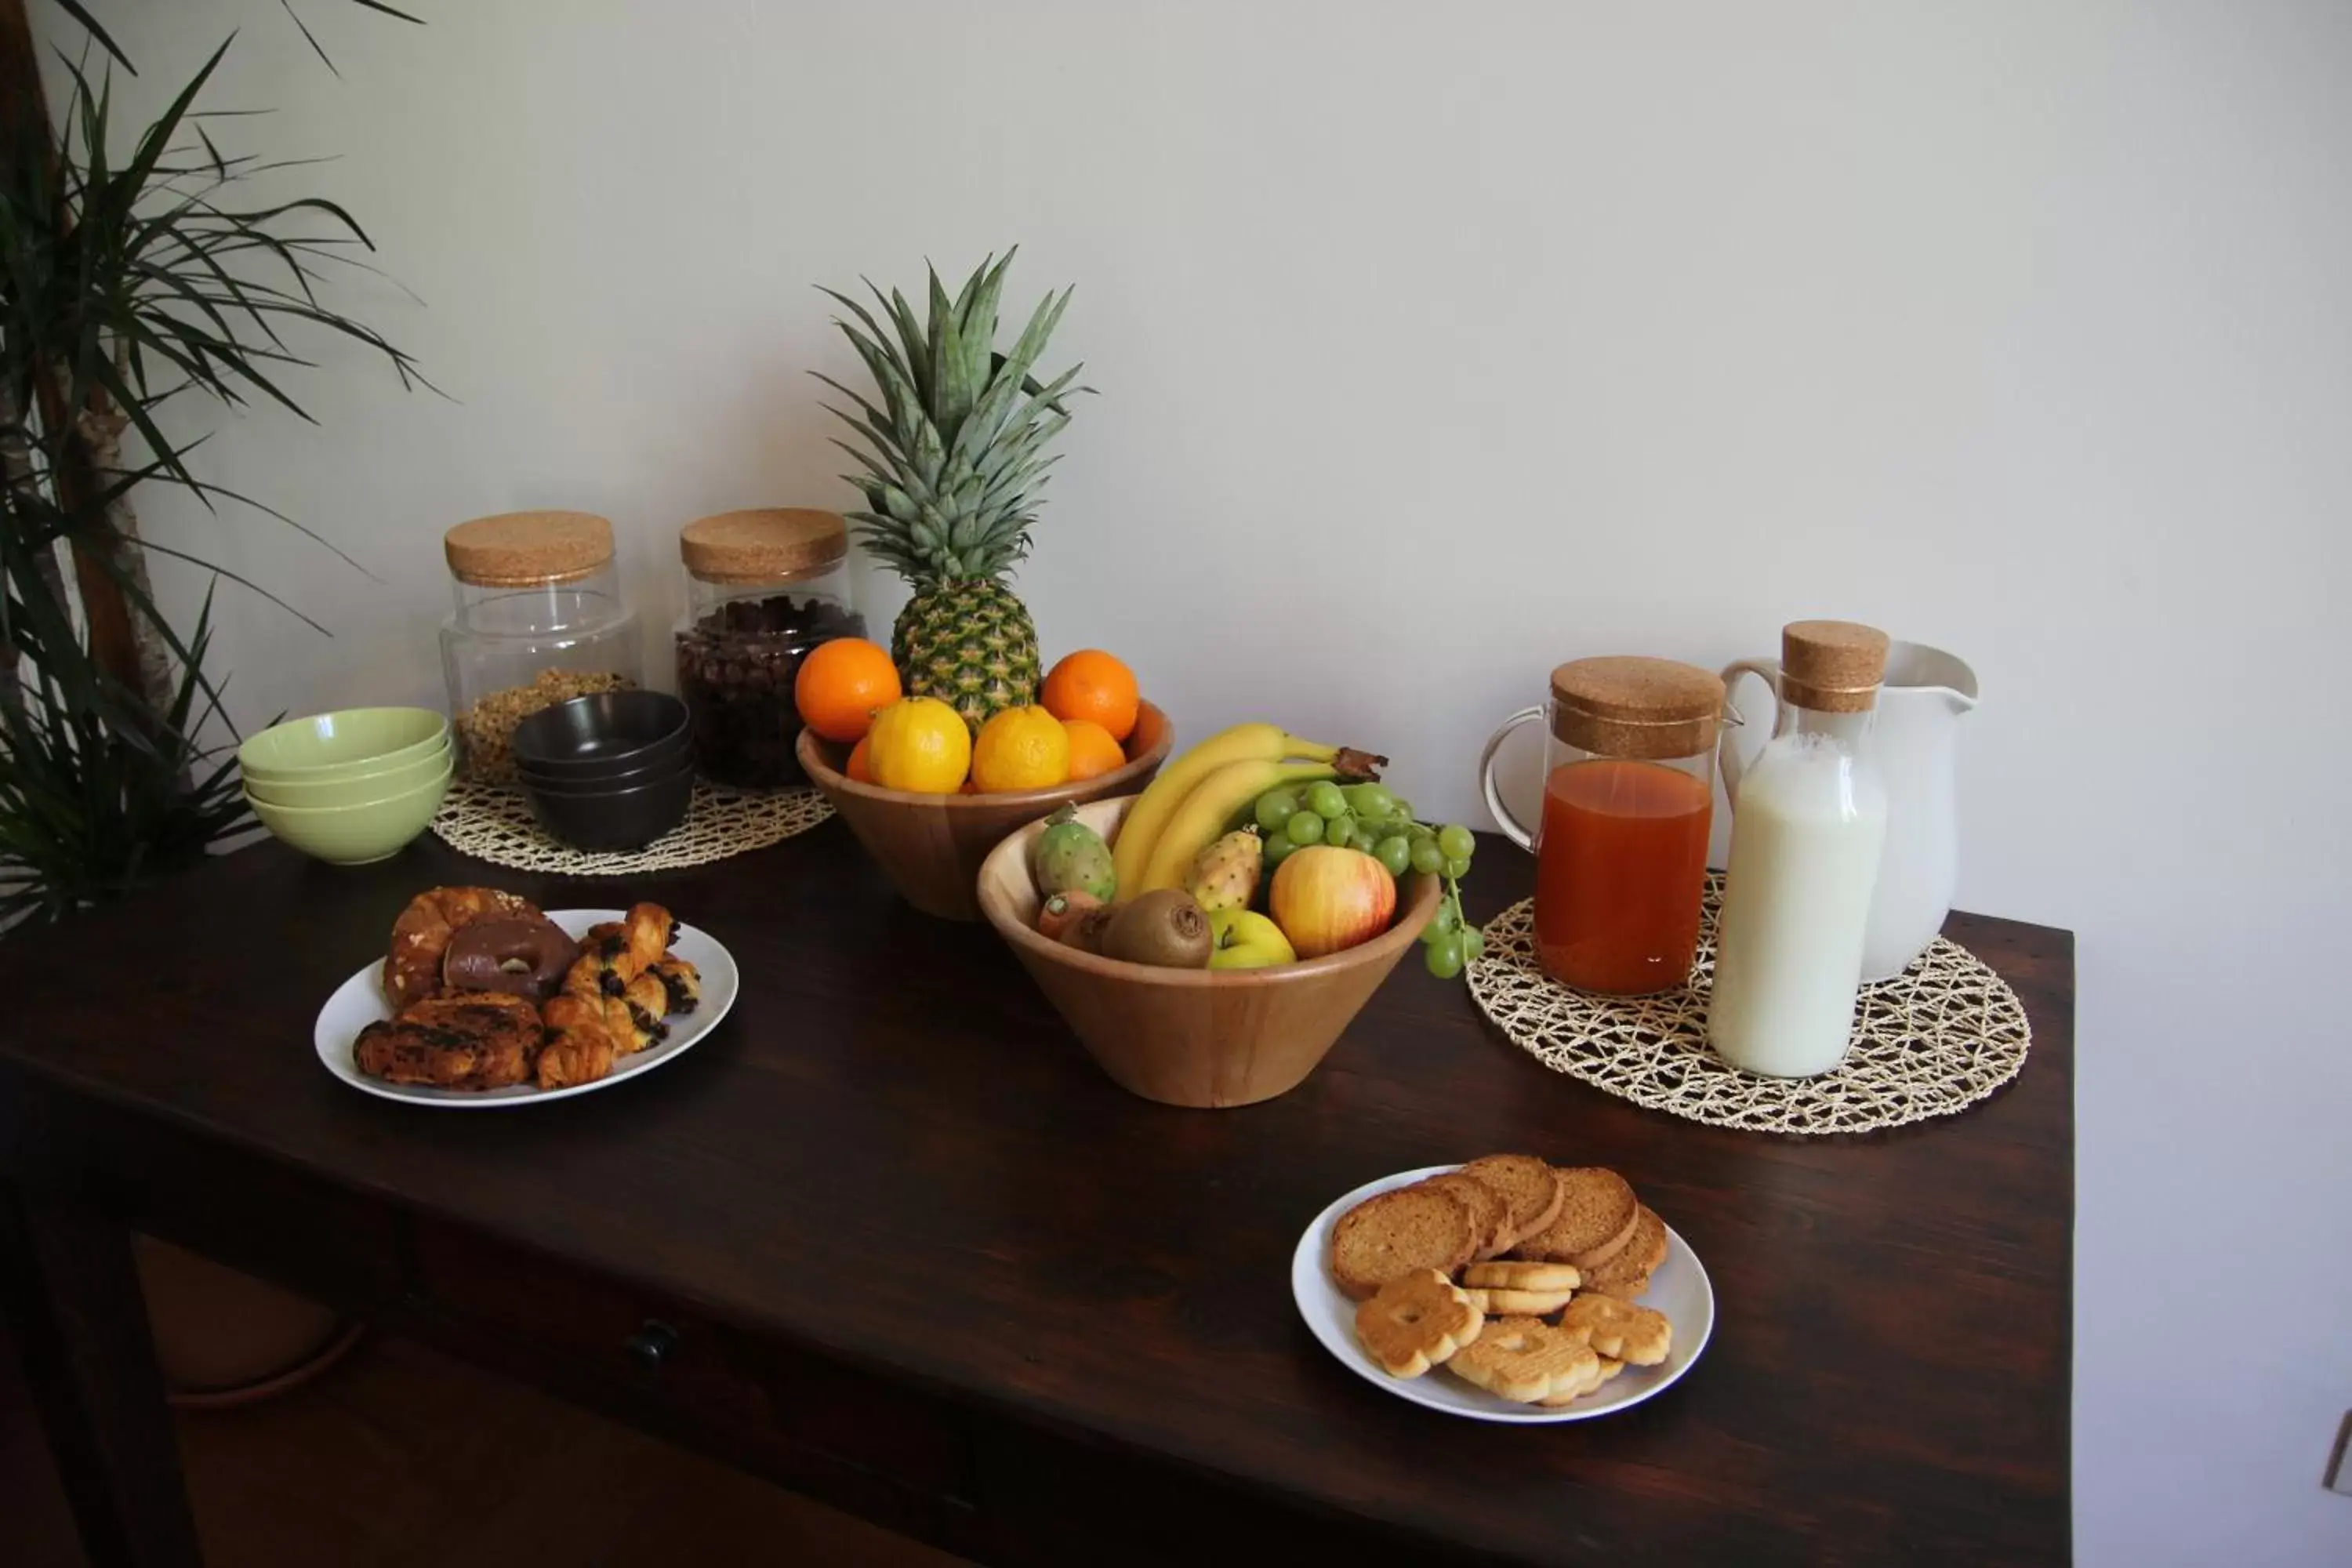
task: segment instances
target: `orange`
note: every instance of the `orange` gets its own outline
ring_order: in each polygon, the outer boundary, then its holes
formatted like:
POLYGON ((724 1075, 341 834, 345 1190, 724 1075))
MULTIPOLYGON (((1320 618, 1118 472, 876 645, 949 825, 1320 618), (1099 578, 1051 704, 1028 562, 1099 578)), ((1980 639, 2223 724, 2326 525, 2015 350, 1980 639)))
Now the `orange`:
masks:
POLYGON ((1013 792, 1055 787, 1068 780, 1070 739, 1061 722, 1045 709, 1032 706, 1005 709, 992 717, 982 727, 972 748, 971 780, 980 793, 1013 792))
POLYGON ((971 732, 955 709, 936 698, 919 697, 894 701, 876 713, 867 739, 870 766, 876 783, 885 788, 924 794, 956 794, 969 771, 972 746, 971 732))
POLYGON ((870 765, 870 737, 861 737, 850 753, 845 769, 845 776, 854 781, 871 784, 874 780, 870 765))
POLYGON ((1068 782, 1081 782, 1123 767, 1128 759, 1119 742, 1101 725, 1088 719, 1064 720, 1063 723, 1069 741, 1068 782))
POLYGON ((1040 701, 1058 720, 1089 720, 1100 725, 1115 741, 1124 742, 1137 723, 1139 698, 1138 684, 1132 670, 1113 656, 1099 649, 1085 649, 1063 657, 1048 673, 1041 689, 1040 701))
POLYGON ((900 699, 902 692, 900 679, 887 650, 875 642, 857 638, 837 638, 823 643, 804 658, 794 680, 794 700, 803 721, 825 740, 840 742, 856 742, 867 734, 876 710, 900 699))

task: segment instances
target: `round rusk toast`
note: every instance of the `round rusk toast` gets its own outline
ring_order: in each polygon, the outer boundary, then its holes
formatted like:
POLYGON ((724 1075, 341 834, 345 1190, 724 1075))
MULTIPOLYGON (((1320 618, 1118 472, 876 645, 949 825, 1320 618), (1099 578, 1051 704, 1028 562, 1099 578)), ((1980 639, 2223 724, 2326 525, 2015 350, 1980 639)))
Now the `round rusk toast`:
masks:
POLYGON ((1643 1205, 1638 1215, 1634 1230, 1625 1247, 1612 1258, 1594 1268, 1583 1280, 1584 1289, 1630 1300, 1647 1289, 1651 1276, 1663 1262, 1668 1251, 1665 1228, 1658 1215, 1643 1205))
POLYGON ((1513 1253, 1519 1258, 1569 1263, 1580 1270, 1591 1270, 1615 1256, 1632 1240, 1641 1206, 1632 1187, 1616 1172, 1598 1167, 1572 1167, 1557 1172, 1563 1199, 1557 1216, 1546 1228, 1517 1242, 1513 1253))
POLYGON ((1341 1215, 1334 1227, 1330 1263, 1333 1279, 1343 1292, 1357 1301, 1369 1299, 1389 1282, 1421 1270, 1434 1270, 1448 1278, 1474 1257, 1480 1237, 1477 1223, 1467 1205, 1454 1194, 1426 1184, 1381 1193, 1341 1215))
POLYGON ((1469 1207, 1477 1225, 1480 1237, 1472 1258, 1480 1260, 1495 1258, 1504 1251, 1516 1237, 1509 1223, 1509 1204, 1500 1190, 1458 1172, 1430 1177, 1422 1184, 1452 1193, 1469 1207))
POLYGON ((1476 1159, 1461 1167, 1459 1173, 1503 1194, 1508 1206, 1509 1237, 1504 1249, 1549 1226, 1559 1213, 1562 1193, 1556 1173, 1543 1161, 1528 1154, 1497 1154, 1476 1159))

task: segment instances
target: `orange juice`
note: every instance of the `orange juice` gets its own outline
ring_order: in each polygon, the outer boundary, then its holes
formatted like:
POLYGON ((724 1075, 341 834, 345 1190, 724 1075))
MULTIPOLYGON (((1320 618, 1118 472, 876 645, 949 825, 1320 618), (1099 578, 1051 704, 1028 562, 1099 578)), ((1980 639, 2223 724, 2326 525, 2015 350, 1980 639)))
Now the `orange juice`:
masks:
POLYGON ((1593 992, 1631 995, 1670 990, 1686 981, 1696 946, 1711 818, 1712 793, 1707 780, 1653 762, 1599 758, 1559 765, 1549 775, 1543 805, 1534 913, 1537 954, 1546 972, 1567 984, 1593 992))

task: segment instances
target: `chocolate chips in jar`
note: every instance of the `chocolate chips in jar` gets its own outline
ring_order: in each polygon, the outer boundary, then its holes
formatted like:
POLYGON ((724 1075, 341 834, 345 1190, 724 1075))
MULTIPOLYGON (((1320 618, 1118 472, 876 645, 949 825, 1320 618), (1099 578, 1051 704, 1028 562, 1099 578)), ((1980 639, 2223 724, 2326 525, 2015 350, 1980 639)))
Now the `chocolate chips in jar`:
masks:
POLYGON ((677 690, 688 708, 692 744, 698 769, 709 781, 743 787, 773 787, 806 782, 794 752, 801 725, 793 692, 800 664, 813 648, 835 637, 864 636, 863 619, 828 598, 779 594, 763 597, 730 599, 714 605, 676 636, 677 690))

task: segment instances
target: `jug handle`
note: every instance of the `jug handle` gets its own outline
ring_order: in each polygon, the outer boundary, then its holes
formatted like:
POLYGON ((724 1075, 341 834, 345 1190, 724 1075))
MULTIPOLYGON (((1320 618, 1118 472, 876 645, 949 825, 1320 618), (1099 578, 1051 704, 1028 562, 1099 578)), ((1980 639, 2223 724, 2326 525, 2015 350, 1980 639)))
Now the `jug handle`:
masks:
POLYGON ((1489 737, 1482 752, 1479 763, 1482 788, 1488 809, 1505 835, 1523 849, 1532 851, 1534 836, 1508 809, 1501 797, 1495 776, 1495 757, 1507 736, 1521 724, 1541 718, 1546 710, 1539 706, 1527 708, 1510 716, 1489 737))
MULTIPOLYGON (((1720 675, 1727 690, 1727 717, 1736 719, 1738 712, 1734 696, 1738 679, 1743 674, 1753 675, 1765 682, 1773 693, 1777 706, 1781 668, 1778 658, 1759 658, 1735 661, 1723 668, 1720 675)), ((1723 725, 1718 741, 1718 771, 1724 785, 1727 801, 1736 809, 1738 788, 1748 761, 1740 752, 1738 732, 1746 726, 1736 721, 1723 725)))

